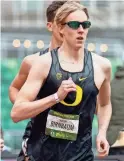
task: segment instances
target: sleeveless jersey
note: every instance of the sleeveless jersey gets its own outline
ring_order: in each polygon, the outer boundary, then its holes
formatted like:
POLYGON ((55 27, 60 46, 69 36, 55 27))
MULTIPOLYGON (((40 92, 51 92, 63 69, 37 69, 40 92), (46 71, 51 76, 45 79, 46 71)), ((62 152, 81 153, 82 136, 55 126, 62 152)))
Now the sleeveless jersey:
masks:
POLYGON ((51 67, 46 81, 40 90, 37 99, 40 99, 56 93, 61 84, 62 80, 67 80, 71 76, 77 87, 76 92, 70 92, 62 102, 56 104, 50 108, 41 113, 31 120, 33 120, 32 130, 31 135, 28 142, 28 155, 31 161, 92 161, 94 158, 92 150, 92 140, 91 135, 93 118, 96 107, 96 97, 98 93, 98 90, 95 84, 94 79, 94 71, 91 53, 88 50, 84 49, 84 66, 81 72, 70 72, 63 70, 59 62, 58 57, 58 48, 51 51, 52 61, 51 67), (45 134, 46 125, 48 114, 51 109, 57 112, 64 114, 70 114, 79 116, 79 124, 78 128, 77 139, 75 141, 55 138, 45 134))

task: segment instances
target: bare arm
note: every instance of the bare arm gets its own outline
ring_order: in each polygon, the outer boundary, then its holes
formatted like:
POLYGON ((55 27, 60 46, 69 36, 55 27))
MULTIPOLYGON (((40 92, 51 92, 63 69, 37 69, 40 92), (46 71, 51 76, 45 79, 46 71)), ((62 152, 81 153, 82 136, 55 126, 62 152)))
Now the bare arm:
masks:
POLYGON ((106 134, 107 130, 110 120, 112 112, 111 99, 111 90, 110 86, 111 76, 111 63, 107 59, 95 54, 93 54, 94 61, 95 75, 94 74, 95 82, 96 83, 98 90, 99 88, 99 93, 97 97, 97 107, 96 112, 98 120, 98 134, 96 138, 96 145, 98 154, 96 154, 100 157, 103 157, 107 155, 108 155, 109 151, 109 144, 106 138, 106 134))
POLYGON ((111 89, 110 85, 111 77, 111 64, 109 63, 106 64, 108 65, 105 65, 109 67, 106 67, 105 72, 105 79, 100 89, 98 97, 98 111, 97 109, 98 123, 99 127, 98 134, 103 135, 106 137, 106 133, 110 120, 112 112, 111 99, 111 89))
POLYGON ((44 81, 45 80, 49 70, 48 64, 44 66, 44 60, 43 62, 40 57, 40 60, 35 63, 32 68, 27 79, 25 83, 19 92, 14 105, 11 112, 11 116, 14 122, 17 122, 26 119, 34 117, 41 112, 45 110, 50 107, 56 103, 54 98, 52 95, 40 100, 36 101, 34 101, 40 89, 41 88, 44 81), (44 72, 40 69, 42 69, 45 68, 47 69, 44 72))
POLYGON ((9 97, 12 103, 14 103, 16 99, 18 93, 21 88, 25 82, 29 73, 30 68, 31 66, 31 62, 28 61, 28 57, 26 57, 23 61, 20 68, 19 72, 14 79, 11 84, 9 88, 9 97))
MULTIPOLYGON (((49 58, 46 53, 44 56, 40 57, 37 61, 33 66, 25 83, 19 92, 13 107, 11 112, 11 116, 14 122, 19 122, 19 121, 34 117, 40 113, 51 107, 56 104, 56 103, 55 99, 53 95, 48 96, 42 99, 35 101, 34 101, 36 97, 46 78, 48 74, 50 68, 51 60, 49 62, 49 58), (41 69, 45 69, 46 70, 41 70, 41 69)), ((66 97, 67 93, 74 90, 75 92, 76 87, 73 82, 72 80, 65 80, 59 88, 57 92, 59 99, 62 100, 66 97), (66 82, 71 85, 66 85, 66 82)))

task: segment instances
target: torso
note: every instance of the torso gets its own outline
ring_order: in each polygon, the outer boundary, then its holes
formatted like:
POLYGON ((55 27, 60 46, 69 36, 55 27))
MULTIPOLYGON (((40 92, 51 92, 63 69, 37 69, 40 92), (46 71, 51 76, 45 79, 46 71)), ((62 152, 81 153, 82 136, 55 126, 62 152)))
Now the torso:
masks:
MULTIPOLYGON (((82 64, 78 65, 72 69, 71 67, 67 68, 67 66, 59 63, 57 49, 53 50, 51 55, 50 57, 50 53, 44 55, 46 61, 46 58, 48 63, 48 67, 45 72, 46 74, 46 80, 43 87, 42 88, 39 93, 37 99, 40 99, 48 96, 55 93, 59 87, 62 81, 63 80, 67 80, 71 76, 74 82, 77 86, 77 95, 75 92, 69 93, 64 101, 64 103, 62 102, 55 105, 51 108, 52 110, 65 114, 70 114, 79 115, 79 128, 77 138, 77 140, 73 142, 72 146, 70 140, 66 141, 59 139, 55 140, 51 137, 45 135, 46 122, 47 120, 48 113, 50 109, 47 110, 43 112, 37 116, 33 119, 33 125, 32 134, 31 138, 30 143, 31 144, 35 147, 32 140, 41 139, 41 135, 38 135, 42 133, 43 135, 41 146, 42 146, 46 145, 46 146, 50 146, 53 141, 54 140, 54 144, 56 144, 55 148, 57 152, 59 147, 60 148, 64 156, 63 150, 64 150, 66 147, 68 152, 70 151, 71 156, 70 157, 73 161, 74 156, 75 156, 72 151, 78 151, 77 154, 77 159, 80 160, 78 157, 79 153, 82 153, 82 157, 80 158, 84 159, 85 153, 86 152, 80 149, 83 149, 88 148, 89 154, 86 155, 90 155, 88 156, 92 158, 92 149, 91 151, 92 146, 91 141, 92 143, 91 137, 92 123, 95 110, 96 106, 96 99, 98 92, 98 90, 100 87, 104 78, 99 79, 98 72, 100 73, 99 67, 97 65, 94 67, 92 56, 92 54, 86 50, 85 49, 85 53, 84 64, 82 61, 82 64), (72 71, 66 72, 71 69, 74 71, 72 71), (40 121, 43 124, 39 124, 40 121), (94 74, 95 76, 95 82, 94 79, 94 74), (63 148, 62 143, 65 147, 63 148), (46 139, 47 141, 47 145, 46 144, 46 139), (88 144, 87 148, 86 145, 86 144, 88 144)), ((65 155, 65 160, 67 160, 66 156, 65 155)))

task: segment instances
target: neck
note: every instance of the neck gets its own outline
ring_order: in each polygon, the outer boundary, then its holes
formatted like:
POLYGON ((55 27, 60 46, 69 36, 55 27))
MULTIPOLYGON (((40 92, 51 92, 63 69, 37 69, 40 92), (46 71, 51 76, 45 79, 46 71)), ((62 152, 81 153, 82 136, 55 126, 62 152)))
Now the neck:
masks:
POLYGON ((60 46, 61 46, 61 42, 58 41, 52 36, 49 48, 49 52, 50 51, 60 46))
POLYGON ((72 46, 66 45, 68 44, 63 42, 62 46, 60 47, 59 52, 62 54, 59 54, 64 56, 61 56, 65 59, 66 59, 71 62, 76 63, 78 63, 79 60, 84 58, 84 45, 82 45, 82 48, 72 48, 72 46))

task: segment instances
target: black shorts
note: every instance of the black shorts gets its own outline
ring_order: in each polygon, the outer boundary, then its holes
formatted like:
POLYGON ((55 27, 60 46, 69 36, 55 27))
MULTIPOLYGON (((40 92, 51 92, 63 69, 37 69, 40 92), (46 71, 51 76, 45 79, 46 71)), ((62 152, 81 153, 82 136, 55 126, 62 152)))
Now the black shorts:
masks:
MULTIPOLYGON (((88 139, 88 140, 84 138, 80 139, 79 138, 75 141, 71 141, 60 139, 56 139, 49 136, 43 135, 38 139, 36 140, 30 140, 28 143, 27 153, 29 158, 29 161, 92 161, 94 160, 94 156, 92 150, 92 144, 91 139, 88 139)), ((24 154, 21 152, 17 160, 18 161, 24 161, 21 159, 24 159, 24 154)))

